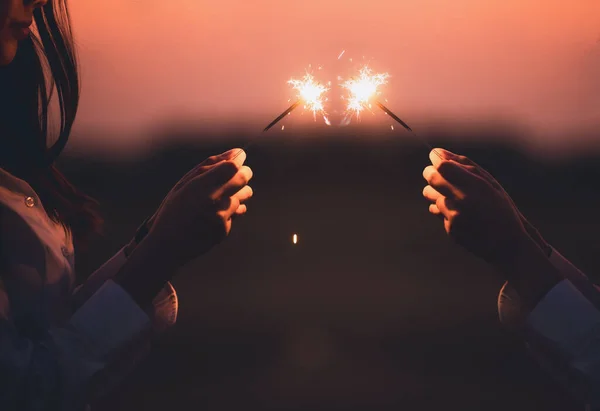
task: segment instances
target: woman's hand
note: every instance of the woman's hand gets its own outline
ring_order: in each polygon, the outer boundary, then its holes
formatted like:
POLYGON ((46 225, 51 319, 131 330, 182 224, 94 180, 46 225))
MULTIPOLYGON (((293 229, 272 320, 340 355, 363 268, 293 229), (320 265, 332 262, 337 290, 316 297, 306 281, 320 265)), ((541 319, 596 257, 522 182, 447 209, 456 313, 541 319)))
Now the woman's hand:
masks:
POLYGON ((224 239, 230 233, 233 217, 246 212, 246 201, 250 199, 253 193, 248 183, 252 177, 252 169, 243 165, 246 155, 240 148, 209 159, 199 165, 191 171, 172 189, 150 221, 151 225, 147 235, 136 248, 121 272, 117 275, 117 281, 142 304, 152 297, 170 277, 176 269, 208 251, 224 239))
POLYGON ((471 171, 485 180, 508 200, 512 203, 513 207, 520 217, 522 223, 529 235, 542 250, 548 255, 550 254, 551 250, 550 246, 541 235, 537 229, 527 220, 517 207, 512 199, 500 184, 490 173, 468 158, 464 156, 455 154, 446 150, 437 148, 431 154, 430 157, 434 165, 438 164, 441 160, 440 157, 450 160, 453 160, 463 165, 468 166, 471 171))
POLYGON ((432 203, 429 208, 430 212, 443 218, 446 231, 454 240, 468 250, 492 264, 503 274, 505 280, 509 280, 516 291, 525 309, 530 310, 562 279, 562 275, 552 264, 548 258, 548 245, 534 228, 521 214, 510 197, 497 181, 486 171, 465 157, 456 155, 442 149, 436 149, 431 152, 430 157, 433 165, 425 168, 423 175, 428 183, 422 194, 432 203))
MULTIPOLYGON (((180 179, 165 197, 155 213, 151 217, 146 220, 138 230, 135 237, 125 246, 125 253, 128 257, 137 246, 140 241, 145 237, 152 227, 157 216, 165 204, 190 180, 201 175, 214 167, 221 162, 226 161, 233 160, 241 166, 245 160, 246 156, 245 152, 241 149, 233 149, 218 155, 211 156, 196 166, 180 179)), ((247 210, 247 206, 241 203, 235 213, 237 215, 243 215, 247 210)), ((249 194, 251 195, 251 190, 249 194)))
POLYGON ((164 253, 172 258, 180 266, 209 250, 229 234, 234 216, 244 214, 247 210, 246 202, 252 197, 253 191, 248 184, 253 174, 251 169, 243 165, 247 155, 239 148, 208 159, 189 172, 174 186, 150 221, 149 237, 163 244, 164 253))
POLYGON ((423 175, 429 185, 423 190, 423 195, 432 203, 429 209, 431 213, 443 217, 446 231, 456 242, 483 259, 497 266, 501 267, 510 262, 516 255, 520 247, 532 240, 526 226, 530 225, 498 182, 487 172, 465 157, 456 155, 441 149, 436 149, 429 155, 433 165, 424 169, 423 175))

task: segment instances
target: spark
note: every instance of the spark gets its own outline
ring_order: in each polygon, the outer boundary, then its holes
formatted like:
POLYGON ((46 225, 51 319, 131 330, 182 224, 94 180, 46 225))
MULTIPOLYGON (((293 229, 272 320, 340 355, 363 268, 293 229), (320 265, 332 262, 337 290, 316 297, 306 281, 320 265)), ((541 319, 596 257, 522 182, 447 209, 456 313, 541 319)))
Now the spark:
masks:
POLYGON ((394 126, 393 125, 390 126, 392 131, 393 129, 394 131, 394 126))
MULTIPOLYGON (((406 129, 412 132, 412 129, 401 119, 379 101, 377 101, 377 97, 381 94, 379 87, 386 84, 389 77, 389 73, 375 73, 366 65, 359 70, 359 76, 348 80, 340 85, 348 91, 346 115, 341 124, 343 126, 348 125, 351 121, 352 114, 359 118, 361 112, 365 109, 371 110, 373 101, 378 107, 406 129)), ((394 129, 392 124, 391 129, 394 129)))
POLYGON ((319 112, 324 113, 324 99, 323 95, 329 90, 329 88, 315 81, 313 75, 307 72, 303 78, 304 79, 292 79, 287 82, 298 92, 298 100, 303 102, 305 107, 311 110, 316 120, 316 113, 319 112))
POLYGON ((342 55, 343 56, 345 52, 345 50, 341 50, 343 51, 339 54, 338 59, 338 60, 341 59, 342 55))
POLYGON ((341 86, 348 90, 347 105, 346 110, 348 115, 354 114, 358 119, 361 112, 366 108, 371 108, 371 100, 375 98, 380 94, 379 87, 387 83, 389 77, 389 73, 379 73, 373 74, 373 71, 366 65, 359 70, 359 76, 350 79, 344 82, 341 86))
POLYGON ((297 100, 287 109, 267 126, 263 131, 267 131, 295 109, 301 104, 303 104, 305 109, 309 109, 313 112, 313 116, 316 122, 317 113, 320 113, 323 117, 326 124, 330 125, 327 115, 324 109, 324 102, 328 100, 323 96, 330 88, 316 81, 313 75, 308 70, 302 79, 290 79, 287 83, 291 85, 294 90, 297 90, 297 100))
POLYGON ((293 244, 297 244, 298 240, 298 238, 297 234, 293 234, 292 239, 293 244))
POLYGON ((285 129, 285 125, 282 125, 281 130, 284 130, 285 129))

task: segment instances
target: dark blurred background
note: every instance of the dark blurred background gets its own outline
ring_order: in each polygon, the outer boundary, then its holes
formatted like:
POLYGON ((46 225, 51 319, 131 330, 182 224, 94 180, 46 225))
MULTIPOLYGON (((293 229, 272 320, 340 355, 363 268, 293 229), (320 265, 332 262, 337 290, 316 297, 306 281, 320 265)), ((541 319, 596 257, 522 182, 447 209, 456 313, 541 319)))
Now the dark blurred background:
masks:
MULTIPOLYGON (((248 163, 255 172, 252 183, 255 193, 247 215, 235 222, 231 235, 220 247, 181 270, 174 282, 180 301, 179 322, 157 341, 149 358, 100 409, 113 410, 360 410, 580 410, 579 406, 528 358, 523 342, 506 332, 498 322, 496 300, 502 282, 486 265, 447 240, 441 222, 429 214, 421 192, 424 185, 421 172, 428 163, 428 146, 403 130, 369 131, 368 127, 328 128, 318 123, 263 135, 205 136, 195 145, 191 137, 204 130, 157 130, 159 143, 136 157, 121 157, 116 151, 98 155, 72 152, 61 160, 61 167, 73 181, 100 201, 106 220, 105 234, 95 239, 90 250, 78 255, 78 272, 83 279, 128 241, 141 221, 153 212, 173 184, 203 158, 254 141, 248 149, 248 163), (298 234, 298 244, 292 244, 292 234, 298 234)), ((597 211, 599 202, 600 152, 593 149, 572 156, 556 157, 522 144, 519 133, 498 126, 457 132, 431 131, 421 137, 430 143, 469 156, 494 174, 545 238, 593 278, 600 270, 597 211)))

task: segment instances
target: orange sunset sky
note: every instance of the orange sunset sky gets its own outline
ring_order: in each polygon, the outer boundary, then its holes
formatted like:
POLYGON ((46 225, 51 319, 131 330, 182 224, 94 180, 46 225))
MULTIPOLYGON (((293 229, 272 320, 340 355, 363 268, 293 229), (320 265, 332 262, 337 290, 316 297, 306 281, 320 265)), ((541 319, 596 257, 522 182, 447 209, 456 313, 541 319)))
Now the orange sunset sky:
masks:
MULTIPOLYGON (((284 109, 292 93, 286 83, 291 76, 301 76, 308 64, 323 65, 318 78, 325 82, 348 74, 363 56, 371 61, 371 67, 393 75, 383 91, 391 109, 416 122, 450 118, 463 121, 502 115, 517 119, 538 134, 559 134, 578 126, 600 125, 600 0, 488 0, 301 0, 230 0, 216 1, 194 0, 104 0, 100 1, 71 1, 71 11, 81 59, 83 85, 81 106, 75 134, 84 134, 85 130, 105 131, 106 143, 126 134, 142 142, 153 126, 172 119, 192 119, 216 124, 241 123, 261 128, 284 109), (345 50, 342 60, 336 59, 345 50)), ((334 86, 329 98, 337 99, 341 91, 334 86)))

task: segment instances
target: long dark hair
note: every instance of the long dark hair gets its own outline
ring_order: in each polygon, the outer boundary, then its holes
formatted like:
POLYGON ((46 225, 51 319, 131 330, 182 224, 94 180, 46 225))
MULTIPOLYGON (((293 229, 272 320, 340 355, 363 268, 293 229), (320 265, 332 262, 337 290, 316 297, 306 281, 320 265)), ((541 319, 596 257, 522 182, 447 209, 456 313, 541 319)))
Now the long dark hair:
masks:
POLYGON ((12 63, 0 69, 0 166, 30 184, 38 194, 48 215, 54 220, 69 228, 77 242, 84 243, 89 234, 99 230, 102 222, 97 210, 95 201, 75 188, 56 168, 55 161, 67 143, 77 111, 79 100, 79 79, 77 62, 67 5, 67 0, 51 0, 44 6, 35 10, 34 17, 39 37, 33 35, 20 43, 16 57, 12 63), (53 97, 57 99, 60 116, 60 126, 57 139, 49 148, 49 112, 50 102, 53 97))

